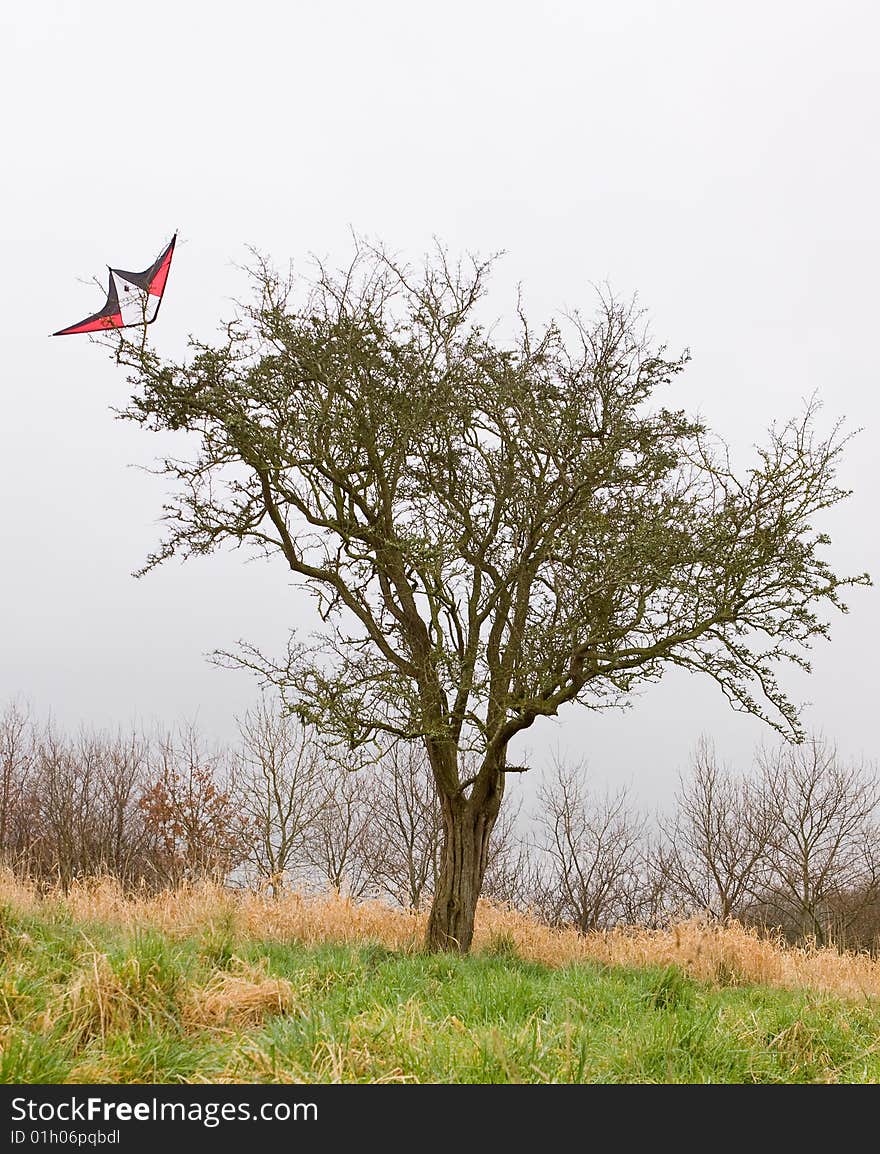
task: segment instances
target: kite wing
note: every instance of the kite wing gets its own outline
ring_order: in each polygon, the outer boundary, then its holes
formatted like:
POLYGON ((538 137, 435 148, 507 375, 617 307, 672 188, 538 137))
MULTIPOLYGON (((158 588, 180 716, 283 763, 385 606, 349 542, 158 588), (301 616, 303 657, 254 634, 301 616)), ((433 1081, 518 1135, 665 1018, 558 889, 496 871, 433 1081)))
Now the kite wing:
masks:
POLYGON ((176 239, 176 234, 152 265, 141 273, 134 273, 110 267, 107 299, 103 308, 80 322, 58 331, 51 335, 67 335, 150 324, 156 319, 168 277, 176 239))

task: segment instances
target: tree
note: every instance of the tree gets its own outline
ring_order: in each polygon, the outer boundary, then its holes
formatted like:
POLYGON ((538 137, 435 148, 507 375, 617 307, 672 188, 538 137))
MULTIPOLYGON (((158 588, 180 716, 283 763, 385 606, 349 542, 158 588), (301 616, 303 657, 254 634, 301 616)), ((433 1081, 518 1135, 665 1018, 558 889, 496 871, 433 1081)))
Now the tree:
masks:
POLYGON ((667 844, 663 858, 663 868, 675 892, 690 903, 724 921, 742 915, 744 906, 753 898, 766 872, 767 849, 772 830, 771 816, 761 789, 755 782, 737 777, 718 763, 712 744, 703 739, 695 752, 690 778, 681 780, 674 819, 666 830, 667 844))
POLYGON ((155 751, 151 782, 139 800, 147 827, 155 843, 154 861, 160 880, 167 884, 226 877, 245 857, 247 833, 243 825, 233 782, 221 754, 209 752, 191 723, 159 738, 155 751))
POLYGON ((379 857, 378 835, 373 822, 373 798, 364 775, 348 768, 337 760, 329 759, 322 765, 321 786, 321 801, 308 830, 305 845, 306 858, 314 871, 332 888, 353 898, 362 897, 376 885, 376 864, 379 857))
POLYGON ((772 834, 767 843, 772 875, 765 901, 782 923, 790 928, 792 920, 799 935, 826 943, 836 915, 845 907, 849 921, 880 892, 880 859, 877 852, 877 810, 880 799, 880 785, 875 772, 862 764, 842 764, 833 745, 816 736, 800 745, 761 752, 759 759, 765 804, 772 834))
POLYGON ((22 874, 47 885, 54 881, 67 888, 74 878, 107 872, 129 885, 153 878, 152 841, 140 803, 147 777, 149 743, 135 732, 110 734, 83 730, 73 739, 58 730, 51 722, 38 727, 24 710, 13 704, 0 717, 0 860, 11 865, 22 874))
POLYGON ((242 812, 248 827, 249 858, 259 877, 269 884, 274 897, 281 896, 289 870, 302 862, 308 832, 323 803, 321 791, 321 752, 314 738, 288 714, 278 715, 263 700, 256 709, 247 713, 238 725, 243 748, 237 756, 239 791, 242 812))
POLYGON ((54 878, 66 892, 75 878, 94 873, 100 867, 99 850, 95 837, 96 802, 100 789, 98 744, 92 735, 81 732, 75 742, 69 740, 50 722, 43 729, 37 742, 34 802, 32 809, 35 831, 30 850, 32 870, 43 879, 54 878))
POLYGON ((400 905, 420 909, 426 896, 435 890, 443 824, 430 767, 422 751, 412 743, 397 743, 382 760, 374 795, 376 846, 377 852, 373 872, 383 891, 400 905))
MULTIPOLYGON (((370 824, 373 834, 368 843, 372 857, 368 872, 385 894, 404 907, 420 910, 436 889, 443 839, 443 818, 429 763, 422 748, 412 743, 397 743, 381 758, 371 790, 372 816, 370 824)), ((529 869, 525 846, 519 844, 515 828, 520 805, 511 808, 509 804, 495 825, 487 860, 483 891, 495 901, 510 904, 527 898, 529 869)))
POLYGON ((153 845, 140 802, 146 784, 149 762, 149 742, 132 730, 127 734, 120 732, 113 736, 94 734, 88 743, 80 742, 80 762, 86 760, 82 753, 90 752, 95 763, 92 812, 88 815, 92 825, 90 836, 94 846, 92 871, 108 872, 128 884, 142 881, 151 871, 150 855, 153 845))
POLYGON ((550 782, 539 789, 538 827, 541 832, 539 846, 547 866, 543 887, 543 908, 553 921, 574 925, 582 933, 609 927, 620 919, 622 910, 629 906, 629 889, 633 878, 637 877, 644 835, 644 820, 633 812, 625 789, 606 795, 593 794, 587 786, 585 766, 557 764, 550 782))
POLYGON ((28 712, 23 706, 11 701, 0 715, 0 864, 7 866, 19 865, 27 855, 29 844, 27 813, 28 786, 36 759, 34 729, 28 712))
POLYGON ((754 466, 738 475, 701 423, 653 399, 687 364, 652 346, 635 309, 604 298, 594 322, 576 315, 536 332, 521 308, 509 338, 478 323, 489 263, 453 264, 440 249, 414 272, 377 250, 363 247, 339 276, 321 267, 309 285, 258 266, 256 303, 242 310, 216 345, 194 342, 190 357, 177 364, 123 333, 111 337, 118 360, 130 369, 133 396, 123 415, 152 430, 189 434, 192 456, 162 463, 178 494, 164 509, 169 533, 141 572, 171 557, 207 554, 224 543, 243 544, 284 563, 315 598, 325 632, 308 642, 292 636, 281 660, 247 645, 217 658, 252 668, 283 693, 293 709, 354 750, 388 739, 423 742, 443 815, 445 844, 428 926, 429 947, 467 951, 492 833, 503 797, 511 743, 536 721, 576 702, 596 710, 625 703, 631 691, 672 665, 712 677, 736 708, 761 716, 781 730, 799 736, 797 712, 776 679, 780 662, 807 664, 803 649, 828 630, 824 610, 841 607, 840 587, 868 578, 838 578, 821 555, 828 538, 812 528, 813 517, 846 496, 833 480, 844 437, 815 434, 815 409, 771 433, 754 466))

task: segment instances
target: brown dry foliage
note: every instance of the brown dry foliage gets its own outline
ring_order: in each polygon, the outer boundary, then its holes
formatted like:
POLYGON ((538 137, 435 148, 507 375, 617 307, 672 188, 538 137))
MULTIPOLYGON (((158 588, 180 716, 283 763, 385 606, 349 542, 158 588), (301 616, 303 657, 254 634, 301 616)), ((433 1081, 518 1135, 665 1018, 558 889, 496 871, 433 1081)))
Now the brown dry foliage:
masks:
POLYGON ((259 1023, 271 1016, 291 1012, 295 1007, 295 989, 287 980, 273 976, 239 959, 233 959, 232 969, 216 972, 205 986, 191 988, 188 992, 182 1019, 189 1025, 199 1027, 240 1027, 259 1023))

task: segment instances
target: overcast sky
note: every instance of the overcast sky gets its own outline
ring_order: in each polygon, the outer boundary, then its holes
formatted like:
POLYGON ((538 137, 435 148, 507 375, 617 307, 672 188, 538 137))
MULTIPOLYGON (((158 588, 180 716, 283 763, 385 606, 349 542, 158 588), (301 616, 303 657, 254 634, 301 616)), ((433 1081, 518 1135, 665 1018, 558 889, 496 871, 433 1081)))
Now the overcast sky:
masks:
MULTIPOLYGON (((181 235, 163 309, 150 337, 162 353, 180 354, 188 332, 207 338, 247 288, 240 268, 251 244, 281 263, 304 265, 309 252, 343 260, 353 228, 416 260, 436 234, 454 251, 506 252, 494 281, 492 306, 503 315, 520 280, 533 313, 591 303, 591 283, 607 280, 619 294, 639 293, 657 338, 694 356, 664 401, 696 411, 731 441, 743 461, 768 424, 794 414, 818 390, 826 428, 839 416, 862 431, 846 453, 842 478, 855 495, 828 519, 837 571, 880 573, 877 507, 880 485, 877 329, 880 208, 878 145, 880 8, 870 3, 567 2, 169 3, 114 5, 32 2, 4 5, 0 23, 0 85, 3 107, 2 268, 0 703, 18 694, 67 725, 169 722, 187 716, 223 740, 256 691, 246 674, 217 670, 203 655, 240 637, 280 649, 304 602, 281 567, 227 554, 164 568, 139 582, 130 577, 156 542, 165 482, 135 467, 151 463, 157 440, 111 416, 127 395, 123 376, 88 338, 46 336, 100 307, 104 296, 90 281, 107 267, 146 268, 175 229, 181 235)), ((647 805, 665 800, 701 732, 711 733, 727 760, 746 763, 765 728, 730 711, 713 685, 673 673, 622 715, 574 711, 531 731, 525 743, 538 767, 553 748, 587 759, 599 780, 630 781, 647 805)), ((784 675, 791 696, 811 703, 805 717, 849 754, 877 758, 879 592, 855 590, 849 616, 834 620, 832 641, 815 650, 813 676, 784 675)))

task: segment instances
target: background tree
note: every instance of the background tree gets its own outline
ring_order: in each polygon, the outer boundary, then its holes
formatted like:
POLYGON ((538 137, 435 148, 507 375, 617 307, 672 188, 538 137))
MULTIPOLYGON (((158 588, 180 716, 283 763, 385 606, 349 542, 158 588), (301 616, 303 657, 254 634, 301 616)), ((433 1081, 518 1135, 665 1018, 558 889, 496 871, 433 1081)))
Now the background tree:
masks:
POLYGON ((36 759, 34 728, 27 709, 12 701, 4 709, 0 717, 0 865, 15 866, 26 861, 34 830, 28 829, 29 787, 36 759))
POLYGON ((242 748, 236 753, 238 796, 247 829, 248 860, 262 882, 269 885, 273 896, 279 897, 284 888, 290 871, 304 862, 307 836, 324 802, 321 751, 315 738, 289 714, 280 714, 263 700, 257 708, 247 713, 238 725, 242 748))
POLYGON ((719 764, 713 746, 704 738, 696 749, 689 778, 682 778, 672 821, 665 824, 666 836, 662 864, 672 891, 689 907, 708 912, 721 920, 743 916, 746 907, 766 881, 768 864, 767 852, 772 830, 771 814, 762 789, 757 782, 735 775, 719 764))
POLYGON ((33 782, 33 835, 30 853, 33 866, 39 877, 55 879, 66 892, 74 878, 96 873, 101 865, 101 849, 96 836, 96 812, 101 786, 99 741, 82 730, 74 741, 69 741, 51 721, 41 730, 36 745, 36 770, 33 782))
POLYGON ((73 740, 51 723, 35 727, 24 711, 12 707, 0 721, 0 802, 7 801, 0 813, 0 855, 23 873, 43 883, 58 882, 65 890, 75 878, 110 873, 128 885, 152 875, 150 856, 152 842, 139 802, 148 780, 148 742, 136 732, 111 734, 81 730, 73 740))
POLYGON ((82 820, 87 826, 91 860, 86 863, 85 873, 103 872, 118 877, 127 885, 141 880, 147 872, 152 841, 140 804, 144 789, 148 787, 149 763, 149 743, 144 736, 132 730, 128 734, 120 732, 113 736, 95 735, 79 742, 79 762, 93 765, 93 798, 83 809, 82 820))
POLYGON ((327 759, 322 767, 320 801, 306 838, 305 855, 312 870, 326 885, 353 898, 363 897, 368 891, 377 889, 376 864, 381 861, 383 852, 380 836, 374 823, 375 799, 366 776, 333 759, 327 759))
POLYGON ((614 793, 596 794, 588 788, 585 765, 565 765, 557 762, 550 780, 539 788, 538 845, 546 864, 543 878, 541 907, 552 922, 575 925, 582 933, 609 927, 619 921, 629 901, 632 881, 639 876, 639 865, 644 837, 644 819, 633 812, 625 788, 614 793))
POLYGON ((154 748, 151 782, 139 801, 155 847, 153 857, 159 880, 166 885, 212 878, 221 881, 245 859, 250 832, 242 821, 232 775, 222 751, 210 751, 193 726, 189 723, 160 738, 154 748))
POLYGON ((824 945, 835 927, 842 941, 849 922, 856 918, 862 906, 876 900, 880 887, 877 816, 880 787, 875 773, 862 764, 841 762, 833 745, 814 736, 799 746, 782 747, 760 754, 763 801, 768 817, 767 853, 771 875, 764 897, 767 920, 795 931, 793 936, 812 937, 824 945))
POLYGON ((133 397, 125 415, 150 429, 190 433, 193 456, 163 463, 179 494, 165 509, 169 534, 145 567, 242 542, 284 562, 314 596, 326 632, 311 643, 291 638, 282 661, 248 647, 226 657, 255 669, 283 692, 297 712, 354 749, 378 740, 420 740, 426 751, 444 821, 444 845, 427 934, 430 947, 468 950, 492 832, 503 797, 510 744, 539 717, 552 717, 569 702, 600 709, 624 702, 631 691, 672 664, 713 677, 732 704, 798 736, 797 712, 776 680, 780 661, 805 662, 802 649, 828 629, 823 610, 840 604, 841 579, 823 558, 813 518, 846 495, 833 481, 842 438, 814 436, 813 411, 771 433, 754 466, 738 474, 700 423, 654 399, 687 363, 650 344, 633 309, 606 298, 594 322, 575 316, 536 331, 521 311, 509 338, 479 324, 487 263, 452 264, 440 250, 417 271, 402 267, 382 252, 364 248, 339 276, 320 268, 313 283, 282 282, 264 265, 257 270, 258 295, 214 347, 197 342, 185 363, 172 363, 122 332, 114 338, 117 358, 132 370, 133 397))
POLYGON ((427 896, 434 892, 438 873, 443 823, 430 766, 424 754, 414 743, 396 743, 383 759, 373 795, 373 821, 375 833, 376 860, 372 871, 384 892, 401 905, 419 909, 427 896))

